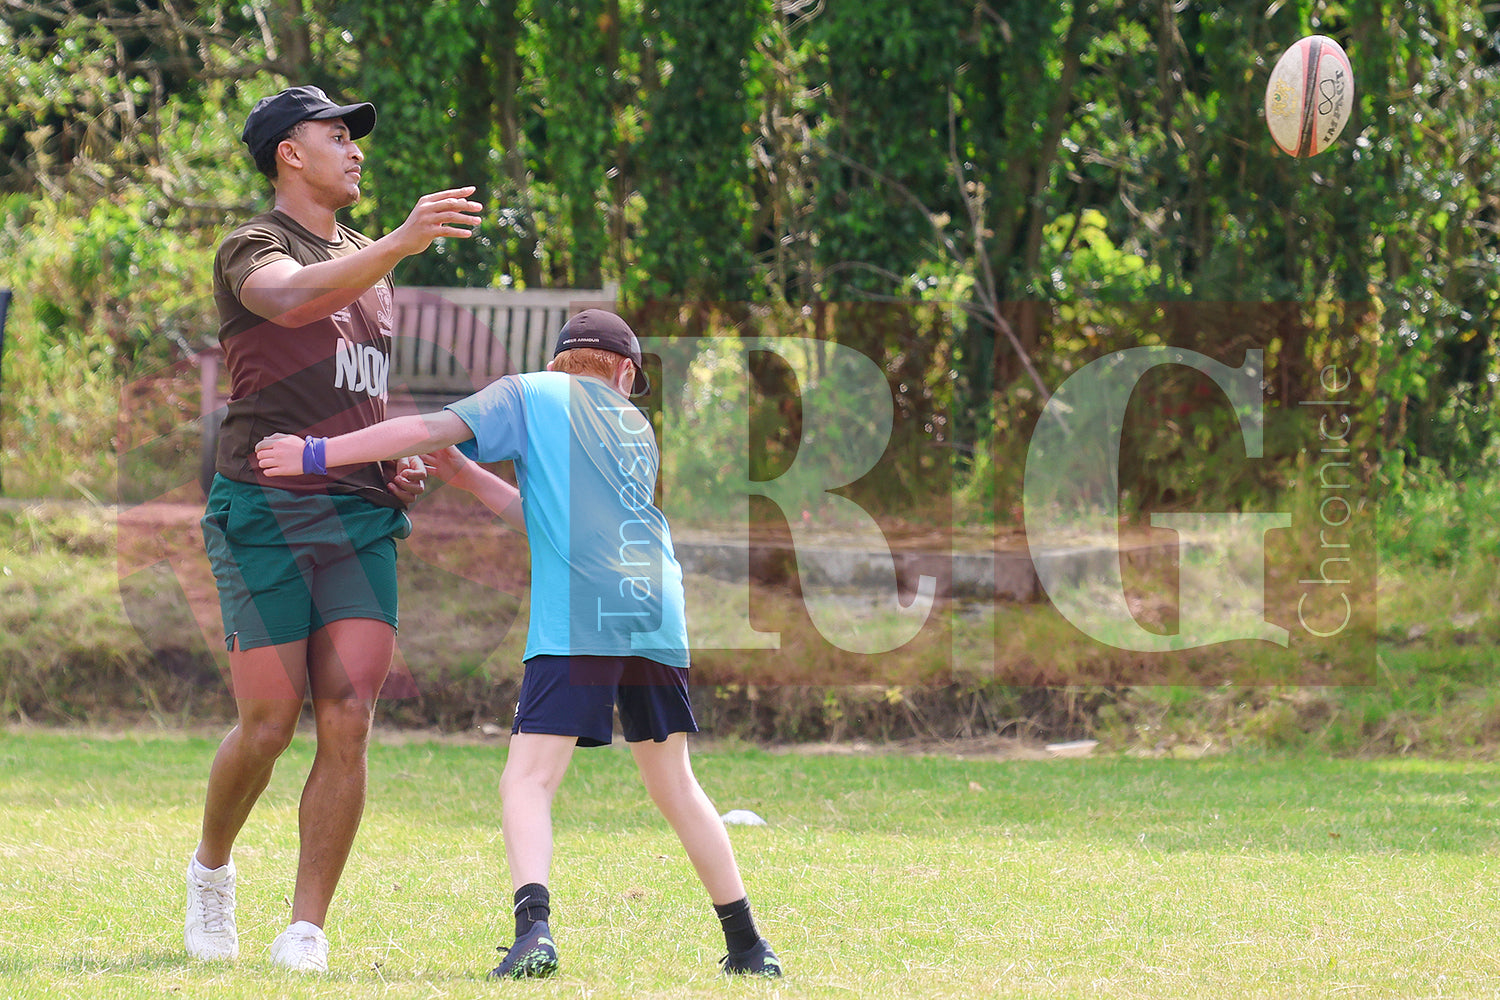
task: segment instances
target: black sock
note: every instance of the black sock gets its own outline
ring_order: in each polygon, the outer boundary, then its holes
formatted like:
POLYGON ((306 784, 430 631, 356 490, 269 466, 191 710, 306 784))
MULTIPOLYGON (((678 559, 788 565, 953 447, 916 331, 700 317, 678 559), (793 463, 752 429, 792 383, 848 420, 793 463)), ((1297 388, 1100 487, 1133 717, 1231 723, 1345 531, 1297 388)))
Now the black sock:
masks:
POLYGON ((535 923, 546 921, 550 918, 550 895, 546 886, 536 883, 529 883, 516 890, 514 896, 515 934, 518 939, 529 931, 535 923))
POLYGON ((720 920, 724 933, 728 950, 733 953, 745 952, 756 944, 760 936, 756 928, 747 896, 737 901, 722 905, 715 904, 714 909, 720 920))

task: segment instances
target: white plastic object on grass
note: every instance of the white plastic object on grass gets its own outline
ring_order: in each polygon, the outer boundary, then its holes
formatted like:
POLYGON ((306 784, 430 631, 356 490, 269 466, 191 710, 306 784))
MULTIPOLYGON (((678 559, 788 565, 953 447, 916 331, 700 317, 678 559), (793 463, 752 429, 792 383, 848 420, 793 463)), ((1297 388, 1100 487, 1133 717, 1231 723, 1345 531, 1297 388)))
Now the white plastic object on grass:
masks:
POLYGON ((765 820, 752 811, 741 809, 733 809, 722 815, 721 820, 728 825, 743 825, 760 826, 767 825, 765 820))

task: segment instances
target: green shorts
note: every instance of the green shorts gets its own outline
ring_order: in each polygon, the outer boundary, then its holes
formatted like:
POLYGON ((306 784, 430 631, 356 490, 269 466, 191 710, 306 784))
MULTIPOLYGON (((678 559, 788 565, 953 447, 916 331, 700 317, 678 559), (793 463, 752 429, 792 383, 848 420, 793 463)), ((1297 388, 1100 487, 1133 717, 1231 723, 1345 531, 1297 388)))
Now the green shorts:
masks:
POLYGON ((405 511, 378 506, 358 496, 299 494, 280 489, 238 482, 215 476, 201 523, 206 550, 217 582, 227 649, 248 649, 302 640, 332 621, 354 618, 380 619, 395 628, 399 622, 395 539, 408 536, 412 527, 405 511))

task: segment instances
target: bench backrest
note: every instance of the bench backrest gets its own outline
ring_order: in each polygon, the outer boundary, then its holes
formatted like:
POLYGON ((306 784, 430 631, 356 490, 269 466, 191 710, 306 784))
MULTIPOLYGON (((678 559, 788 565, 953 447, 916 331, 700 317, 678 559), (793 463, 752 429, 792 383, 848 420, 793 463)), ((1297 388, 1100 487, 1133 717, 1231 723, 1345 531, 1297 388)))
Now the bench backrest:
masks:
POLYGON ((570 316, 587 307, 615 308, 618 286, 595 289, 541 289, 518 291, 484 288, 444 288, 407 286, 395 288, 395 333, 389 378, 392 389, 404 384, 415 396, 457 396, 469 393, 506 374, 542 370, 548 361, 558 332, 570 316))

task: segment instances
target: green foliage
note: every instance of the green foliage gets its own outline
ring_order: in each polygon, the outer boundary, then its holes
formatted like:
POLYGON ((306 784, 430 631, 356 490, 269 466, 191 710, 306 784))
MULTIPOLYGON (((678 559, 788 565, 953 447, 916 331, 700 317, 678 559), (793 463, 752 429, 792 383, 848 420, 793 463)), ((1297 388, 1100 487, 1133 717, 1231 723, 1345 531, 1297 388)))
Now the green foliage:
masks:
POLYGON ((428 253, 404 261, 397 269, 397 281, 413 285, 486 286, 507 274, 514 247, 505 227, 498 225, 506 190, 501 177, 492 106, 500 82, 496 61, 504 54, 490 49, 489 39, 503 37, 503 19, 513 14, 515 2, 479 3, 445 0, 414 7, 402 4, 364 3, 339 8, 338 17, 361 47, 360 67, 347 86, 351 98, 375 103, 378 117, 376 131, 364 142, 373 195, 354 215, 380 234, 401 225, 421 195, 473 184, 491 222, 467 239, 442 240, 428 253))
POLYGON ((615 217, 623 151, 620 116, 630 114, 630 81, 638 71, 626 63, 635 61, 636 30, 621 22, 624 17, 634 26, 642 13, 637 9, 622 12, 618 0, 585 0, 581 2, 539 4, 529 34, 539 89, 539 142, 532 154, 538 174, 550 178, 561 225, 549 248, 561 261, 571 261, 571 267, 556 269, 579 287, 601 287, 610 234, 619 232, 619 219, 615 217))
MULTIPOLYGON (((190 343, 210 330, 206 262, 223 227, 254 211, 264 186, 249 170, 237 133, 252 100, 286 83, 310 81, 380 105, 365 200, 351 218, 376 234, 398 226, 419 194, 447 184, 477 183, 488 213, 481 232, 401 265, 403 283, 563 285, 619 280, 630 303, 687 298, 802 303, 895 299, 939 303, 944 318, 835 332, 885 367, 906 411, 962 473, 974 461, 1000 471, 1002 482, 974 487, 1012 520, 1011 474, 1044 396, 1106 344, 1193 343, 1193 331, 1124 314, 1157 303, 1294 303, 1309 313, 1347 308, 1342 324, 1309 318, 1259 342, 1295 391, 1350 331, 1380 352, 1369 396, 1389 417, 1370 450, 1389 489, 1430 458, 1451 475, 1484 461, 1496 430, 1494 333, 1500 302, 1491 274, 1500 257, 1493 197, 1500 169, 1500 15, 1470 0, 1439 4, 1233 2, 1166 10, 1158 4, 860 4, 607 0, 425 4, 183 0, 139 10, 119 0, 19 7, 0 29, 0 96, 15 113, 2 125, 6 284, 15 290, 5 404, 24 432, 58 428, 59 451, 35 462, 9 448, 11 481, 104 488, 100 457, 113 447, 107 382, 174 362, 174 337, 190 343), (1280 156, 1266 136, 1261 106, 1265 72, 1290 39, 1314 30, 1338 37, 1354 59, 1358 108, 1339 145, 1311 161, 1280 156)), ((1211 456, 1217 416, 1205 409, 1181 437, 1194 453, 1147 441, 1142 458, 1182 474, 1156 495, 1226 480, 1227 465, 1211 456)), ((796 447, 785 426, 767 430, 771 451, 796 447)), ((758 391, 774 397, 775 371, 756 370, 758 391)), ((1284 385, 1272 408, 1299 402, 1284 385)))
POLYGON ((137 187, 90 205, 72 194, 59 199, 11 197, 0 235, 0 252, 8 261, 15 294, 6 330, 4 460, 7 490, 27 495, 114 496, 122 388, 132 380, 164 368, 199 345, 216 328, 209 299, 211 257, 197 232, 160 225, 162 207, 137 187))
POLYGON ((707 301, 743 301, 752 287, 750 225, 754 209, 747 196, 751 172, 751 136, 761 69, 755 42, 772 6, 768 0, 666 0, 652 9, 652 59, 642 70, 653 80, 642 105, 643 135, 632 156, 646 213, 639 241, 638 286, 629 290, 638 298, 686 298, 707 301))
MULTIPOLYGON (((99 570, 114 563, 113 529, 97 515, 35 510, 0 513, 0 658, 0 713, 9 718, 25 718, 32 713, 51 714, 53 709, 95 703, 102 692, 118 693, 132 669, 146 662, 147 654, 118 610, 114 573, 99 570), (89 677, 89 683, 79 685, 79 674, 89 677), (69 664, 68 670, 58 669, 54 664, 69 664)), ((109 714, 138 707, 128 703, 108 706, 109 714)))
POLYGON ((1375 249, 1387 262, 1380 296, 1388 335, 1382 355, 1382 387, 1392 413, 1388 462, 1398 472, 1405 458, 1431 457, 1449 471, 1466 470, 1480 461, 1495 432, 1494 362, 1496 321, 1500 318, 1500 293, 1491 277, 1500 255, 1494 235, 1492 193, 1500 182, 1500 161, 1489 153, 1496 148, 1500 85, 1495 15, 1463 4, 1447 6, 1404 5, 1389 14, 1389 32, 1364 38, 1388 71, 1390 100, 1370 102, 1370 111, 1382 128, 1358 153, 1379 165, 1379 195, 1402 222, 1374 232, 1375 249))
MULTIPOLYGON (((960 5, 883 2, 834 5, 796 28, 806 37, 808 85, 821 95, 812 153, 818 170, 808 215, 817 235, 813 274, 822 297, 836 300, 890 292, 922 261, 940 255, 928 212, 963 218, 950 171, 950 94, 963 83, 970 94, 974 77, 994 65, 987 53, 997 29, 960 5)), ((1020 89, 1015 94, 1024 101, 1032 99, 1020 89)), ((1004 128, 990 121, 985 128, 1004 128)))
POLYGON ((1038 269, 1045 277, 1048 292, 1064 303, 1075 303, 1080 297, 1077 290, 1084 289, 1090 296, 1109 301, 1134 302, 1150 301, 1151 294, 1162 282, 1161 265, 1149 262, 1140 253, 1116 247, 1106 228, 1107 218, 1099 209, 1087 208, 1076 214, 1065 214, 1054 219, 1044 227, 1044 243, 1038 269))
MULTIPOLYGON (((927 526, 945 523, 948 505, 940 490, 949 480, 949 457, 943 445, 947 382, 926 383, 928 375, 942 368, 932 360, 945 349, 938 310, 887 303, 837 303, 799 311, 776 305, 697 311, 693 331, 714 342, 694 351, 686 383, 663 398, 665 433, 663 473, 671 510, 703 525, 723 519, 717 505, 752 484, 773 482, 776 495, 802 497, 806 503, 785 513, 834 530, 826 509, 834 494, 849 498, 871 515, 910 517, 927 526), (887 343, 902 343, 909 351, 879 366, 880 352, 887 343), (745 350, 740 336, 775 340, 775 350, 745 350)), ((682 329, 675 312, 660 305, 635 316, 636 328, 649 336, 682 329)))
POLYGON ((91 200, 144 184, 173 209, 192 209, 201 197, 220 205, 234 204, 241 186, 218 184, 228 142, 238 137, 229 122, 244 121, 235 82, 254 88, 264 79, 256 60, 264 51, 249 36, 275 46, 271 25, 256 26, 253 6, 207 0, 185 13, 172 2, 146 8, 113 0, 62 0, 11 11, 0 25, 0 99, 11 112, 0 125, 0 150, 7 154, 8 168, 0 178, 0 193, 78 193, 91 200))
POLYGON ((1383 509, 1379 522, 1381 552, 1394 566, 1412 570, 1424 566, 1440 571, 1477 573, 1500 557, 1500 480, 1492 473, 1455 481, 1444 474, 1436 461, 1428 460, 1407 475, 1407 489, 1383 509))

